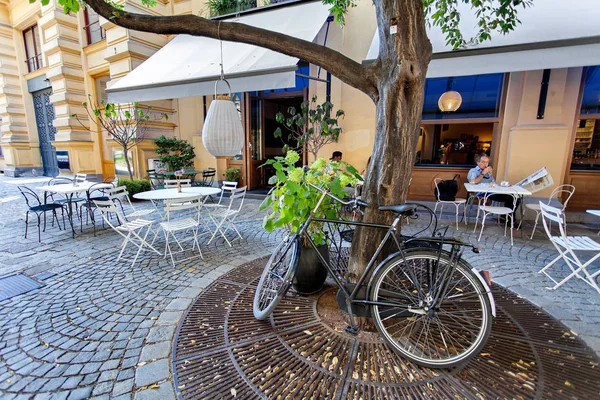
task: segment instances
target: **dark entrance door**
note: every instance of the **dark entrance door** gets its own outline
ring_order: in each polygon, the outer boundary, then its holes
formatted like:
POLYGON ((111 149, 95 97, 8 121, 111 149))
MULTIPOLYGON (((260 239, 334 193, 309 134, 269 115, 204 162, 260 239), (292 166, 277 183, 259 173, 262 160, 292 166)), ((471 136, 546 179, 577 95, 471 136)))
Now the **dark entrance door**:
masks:
POLYGON ((54 106, 50 101, 52 90, 50 88, 38 91, 32 93, 36 119, 36 123, 39 137, 41 157, 45 176, 57 176, 59 172, 56 154, 56 149, 52 146, 51 142, 55 140, 56 129, 53 125, 55 114, 54 106))

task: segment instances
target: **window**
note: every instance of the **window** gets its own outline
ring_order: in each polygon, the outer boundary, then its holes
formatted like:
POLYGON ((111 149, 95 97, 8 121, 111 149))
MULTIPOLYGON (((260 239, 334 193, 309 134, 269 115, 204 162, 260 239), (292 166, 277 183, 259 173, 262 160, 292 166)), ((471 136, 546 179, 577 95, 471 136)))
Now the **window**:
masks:
POLYGON ((584 69, 582 102, 580 110, 580 117, 576 128, 571 166, 572 169, 600 169, 600 66, 591 66, 584 69))
POLYGON ((95 90, 96 98, 96 103, 99 107, 102 103, 103 100, 105 104, 108 103, 108 96, 106 92, 107 84, 110 80, 110 75, 103 75, 105 76, 98 77, 94 79, 95 90))
POLYGON ((423 120, 463 119, 466 118, 495 118, 499 116, 502 93, 504 74, 499 73, 497 74, 488 74, 468 76, 436 78, 427 79, 425 85, 425 98, 423 108, 423 120), (450 113, 441 111, 438 106, 438 100, 443 93, 450 90, 459 92, 462 98, 462 104, 458 110, 450 113))
POLYGON ((87 43, 89 45, 96 43, 106 38, 106 33, 104 29, 100 26, 99 19, 99 15, 92 9, 88 7, 84 7, 84 20, 85 24, 84 29, 86 33, 87 43))
POLYGON ((469 165, 471 166, 475 164, 475 157, 479 154, 483 152, 490 154, 494 124, 493 122, 485 122, 481 123, 428 124, 423 126, 419 134, 416 151, 416 165, 451 165, 458 166, 469 165))
POLYGON ((24 41, 25 45, 26 61, 28 68, 28 72, 32 72, 41 68, 42 67, 41 44, 39 36, 39 30, 36 24, 33 26, 23 31, 24 41))

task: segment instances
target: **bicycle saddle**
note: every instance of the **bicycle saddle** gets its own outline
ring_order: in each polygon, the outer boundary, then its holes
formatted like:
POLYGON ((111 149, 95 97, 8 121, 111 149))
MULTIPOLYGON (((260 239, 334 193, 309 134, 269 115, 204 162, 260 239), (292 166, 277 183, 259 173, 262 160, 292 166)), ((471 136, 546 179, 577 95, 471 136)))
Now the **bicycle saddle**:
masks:
POLYGON ((377 210, 384 211, 391 211, 398 214, 405 215, 413 215, 415 210, 416 209, 418 205, 416 204, 400 204, 402 205, 380 206, 377 210))

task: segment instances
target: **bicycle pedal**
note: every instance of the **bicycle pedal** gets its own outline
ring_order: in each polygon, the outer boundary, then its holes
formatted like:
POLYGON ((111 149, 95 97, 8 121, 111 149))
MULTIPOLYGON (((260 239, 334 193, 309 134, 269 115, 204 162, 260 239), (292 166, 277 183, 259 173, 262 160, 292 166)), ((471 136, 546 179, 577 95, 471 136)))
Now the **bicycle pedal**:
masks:
POLYGON ((344 328, 345 332, 354 336, 355 336, 359 333, 360 329, 358 327, 350 325, 349 325, 344 328))

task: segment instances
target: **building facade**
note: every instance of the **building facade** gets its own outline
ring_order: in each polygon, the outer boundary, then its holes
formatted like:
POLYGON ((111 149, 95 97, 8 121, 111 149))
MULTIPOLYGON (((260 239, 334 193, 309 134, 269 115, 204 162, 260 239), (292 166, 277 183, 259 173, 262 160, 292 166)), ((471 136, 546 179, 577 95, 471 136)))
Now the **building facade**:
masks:
MULTIPOLYGON (((497 180, 515 182, 545 166, 557 184, 570 183, 577 187, 570 205, 572 209, 598 208, 600 189, 600 111, 600 86, 597 77, 599 31, 591 25, 598 11, 589 7, 590 0, 578 0, 566 5, 558 0, 540 0, 539 9, 523 15, 517 31, 483 46, 457 54, 449 52, 432 32, 434 56, 428 77, 422 125, 410 190, 409 198, 426 201, 433 198, 432 182, 437 177, 449 178, 459 173, 464 180, 477 152, 489 151, 497 180), (455 113, 440 113, 436 103, 441 93, 451 89, 460 92, 464 102, 455 113), (579 14, 579 30, 565 29, 572 36, 562 37, 559 18, 569 12, 579 14), (529 31, 544 29, 528 15, 542 15, 558 36, 540 37, 529 31)), ((122 159, 118 146, 90 120, 82 104, 88 97, 98 102, 119 82, 126 87, 130 75, 143 61, 157 59, 173 37, 128 31, 98 17, 90 10, 82 10, 76 15, 65 15, 55 0, 46 6, 23 0, 0 2, 2 42, 0 93, 1 166, 6 175, 85 173, 109 176, 119 173, 122 159)), ((319 155, 328 158, 333 150, 343 151, 344 159, 362 171, 371 153, 375 135, 375 106, 368 97, 315 66, 299 63, 295 87, 264 88, 247 86, 236 95, 246 133, 246 145, 227 165, 241 169, 244 183, 254 188, 267 184, 269 171, 259 167, 265 160, 280 153, 282 144, 273 137, 275 114, 316 95, 321 102, 326 99, 345 111, 339 143, 324 146, 319 155)), ((135 176, 142 178, 156 156, 152 139, 164 134, 188 140, 196 148, 195 168, 216 167, 217 161, 202 146, 201 131, 211 95, 154 98, 142 101, 169 115, 168 121, 154 122, 145 140, 131 152, 135 176)), ((370 1, 361 1, 349 11, 345 29, 326 19, 320 20, 314 42, 336 49, 358 62, 368 62, 377 56, 375 11, 370 1)), ((173 1, 161 1, 151 10, 136 2, 126 2, 132 11, 164 15, 209 13, 205 1, 173 1)), ((241 17, 276 11, 281 8, 296 6, 299 14, 308 2, 289 2, 240 13, 241 17)), ((198 62, 211 55, 197 53, 198 62)), ((535 195, 548 196, 552 188, 535 195)))

